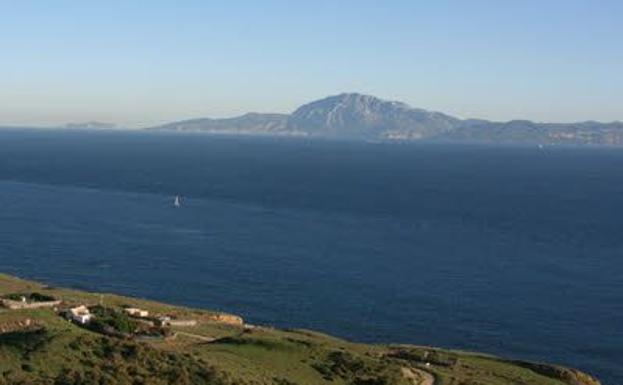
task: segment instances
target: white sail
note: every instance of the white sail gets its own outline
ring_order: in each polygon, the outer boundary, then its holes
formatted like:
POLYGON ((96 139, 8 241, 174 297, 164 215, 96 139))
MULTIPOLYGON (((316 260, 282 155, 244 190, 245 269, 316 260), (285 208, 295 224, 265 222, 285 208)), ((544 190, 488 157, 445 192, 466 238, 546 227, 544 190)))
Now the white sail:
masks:
POLYGON ((181 205, 181 199, 179 195, 177 195, 174 200, 174 206, 176 207, 180 207, 181 205))

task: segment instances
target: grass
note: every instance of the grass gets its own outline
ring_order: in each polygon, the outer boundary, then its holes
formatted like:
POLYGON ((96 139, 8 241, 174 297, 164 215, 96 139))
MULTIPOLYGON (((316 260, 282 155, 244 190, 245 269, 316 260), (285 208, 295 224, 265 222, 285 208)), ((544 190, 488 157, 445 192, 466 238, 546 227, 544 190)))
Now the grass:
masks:
MULTIPOLYGON (((240 326, 209 321, 214 312, 191 309, 106 293, 104 300, 107 307, 115 308, 130 305, 148 310, 153 314, 168 314, 183 318, 198 319, 198 325, 191 327, 173 327, 179 333, 176 338, 145 341, 131 340, 105 336, 75 325, 62 318, 52 309, 22 310, 0 310, 0 329, 18 326, 31 319, 32 327, 0 334, 0 385, 17 384, 73 385, 106 384, 110 385, 169 384, 229 384, 316 385, 320 384, 385 385, 414 385, 414 380, 403 376, 402 367, 423 369, 434 375, 438 385, 524 385, 531 384, 554 385, 596 385, 595 380, 579 372, 554 366, 519 363, 479 354, 405 345, 398 346, 357 344, 320 333, 304 330, 284 330, 261 327, 246 329, 240 326), (198 337, 216 338, 212 343, 198 337)), ((69 304, 97 304, 100 300, 100 294, 44 286, 0 274, 0 295, 35 291, 58 298, 69 304)))

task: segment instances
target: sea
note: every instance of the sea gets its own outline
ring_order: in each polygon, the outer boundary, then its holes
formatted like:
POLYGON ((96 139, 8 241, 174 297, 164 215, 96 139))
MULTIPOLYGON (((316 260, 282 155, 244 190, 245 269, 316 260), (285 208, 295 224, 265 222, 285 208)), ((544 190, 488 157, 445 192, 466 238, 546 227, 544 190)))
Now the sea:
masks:
POLYGON ((374 143, 282 138, 138 132, 0 129, 0 268, 2 272, 55 285, 134 296, 239 314, 252 324, 314 329, 361 342, 417 344, 483 352, 519 359, 550 362, 575 367, 599 377, 605 385, 623 384, 623 149, 599 147, 524 146, 440 143, 374 143), (174 200, 179 194, 182 207, 175 207, 174 200))

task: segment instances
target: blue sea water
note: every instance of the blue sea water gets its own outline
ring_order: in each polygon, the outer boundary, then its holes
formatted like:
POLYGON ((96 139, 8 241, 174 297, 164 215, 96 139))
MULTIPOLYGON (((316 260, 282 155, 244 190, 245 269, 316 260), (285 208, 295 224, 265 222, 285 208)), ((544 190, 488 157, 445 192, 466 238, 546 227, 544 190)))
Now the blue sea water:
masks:
POLYGON ((0 130, 0 271, 59 285, 125 294, 242 314, 249 322, 317 329, 359 341, 411 343, 483 351, 515 358, 554 362, 580 368, 600 377, 606 385, 623 384, 623 150, 606 148, 523 147, 438 144, 381 144, 315 141, 300 139, 258 138, 145 133, 0 130), (173 196, 183 195, 183 208, 173 208, 173 196))

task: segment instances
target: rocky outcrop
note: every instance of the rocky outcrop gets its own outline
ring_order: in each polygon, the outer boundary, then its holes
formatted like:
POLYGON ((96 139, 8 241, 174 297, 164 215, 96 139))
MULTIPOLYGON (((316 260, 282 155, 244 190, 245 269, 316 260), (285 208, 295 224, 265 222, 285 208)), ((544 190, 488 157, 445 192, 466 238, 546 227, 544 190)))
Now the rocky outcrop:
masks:
POLYGON ((601 385, 601 382, 589 375, 572 368, 568 368, 552 365, 522 361, 510 361, 512 364, 529 369, 544 376, 560 380, 569 385, 601 385))
POLYGON ((0 323, 0 334, 12 333, 17 332, 28 330, 32 330, 40 328, 42 326, 37 322, 29 318, 24 318, 24 319, 8 322, 0 323))
MULTIPOLYGON (((517 360, 508 360, 490 356, 475 354, 479 359, 488 360, 492 360, 500 363, 509 364, 527 369, 539 375, 557 380, 568 385, 601 385, 600 381, 587 374, 575 369, 548 364, 517 360)), ((453 368, 464 366, 465 363, 461 361, 460 356, 453 352, 444 351, 434 348, 416 348, 404 345, 395 347, 385 356, 388 358, 401 360, 413 364, 427 367, 432 366, 436 367, 453 368)))
POLYGON ((215 322, 228 324, 233 325, 243 325, 244 321, 242 317, 235 315, 228 314, 222 313, 217 313, 219 314, 215 314, 208 316, 206 320, 211 322, 215 322))

